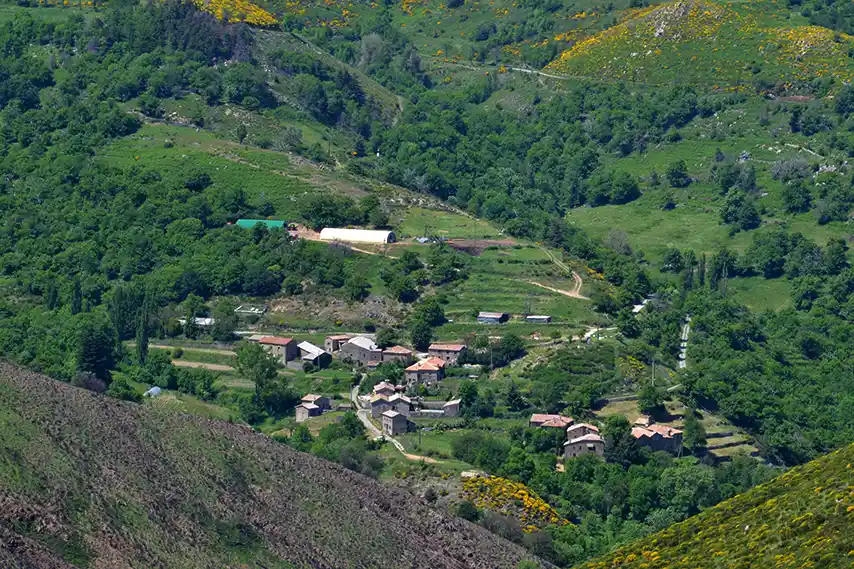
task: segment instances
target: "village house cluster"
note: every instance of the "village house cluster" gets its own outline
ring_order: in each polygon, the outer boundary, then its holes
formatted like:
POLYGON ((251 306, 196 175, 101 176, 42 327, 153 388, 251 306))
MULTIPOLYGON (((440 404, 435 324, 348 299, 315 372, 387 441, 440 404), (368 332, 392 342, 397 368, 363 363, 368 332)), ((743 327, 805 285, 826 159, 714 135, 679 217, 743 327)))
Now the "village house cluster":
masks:
MULTIPOLYGON (((446 401, 438 408, 440 402, 429 402, 430 409, 423 408, 404 393, 417 385, 432 385, 442 380, 447 366, 456 365, 467 348, 465 344, 455 343, 437 343, 430 345, 426 353, 420 354, 420 360, 411 349, 398 345, 381 349, 370 335, 342 334, 326 336, 323 348, 307 342, 298 342, 294 339, 260 334, 247 337, 249 341, 256 342, 287 365, 310 362, 320 368, 327 366, 334 357, 342 361, 372 370, 383 363, 398 362, 407 366, 404 370, 404 380, 399 386, 383 381, 376 385, 369 399, 364 399, 364 406, 372 418, 381 422, 383 433, 392 436, 407 432, 414 425, 409 419, 415 412, 424 416, 458 417, 460 413, 460 400, 446 401)), ((296 420, 301 423, 332 408, 328 398, 313 394, 307 394, 296 408, 296 420)))
MULTIPOLYGON (((401 385, 394 385, 384 381, 375 385, 369 401, 370 407, 370 414, 372 418, 381 420, 383 433, 390 436, 402 434, 412 429, 414 425, 410 419, 415 414, 421 412, 410 398, 404 394, 405 386, 401 385)), ((449 417, 459 417, 461 400, 456 399, 443 403, 440 416, 449 417)))
POLYGON ((299 342, 292 338, 256 334, 248 337, 247 341, 259 343, 265 350, 278 358, 282 363, 292 368, 294 364, 298 366, 309 363, 318 368, 328 367, 332 360, 332 355, 325 350, 307 341, 299 342))
MULTIPOLYGON (((604 455, 606 444, 600 433, 598 427, 587 423, 575 423, 574 419, 567 416, 551 414, 533 414, 529 420, 529 428, 560 429, 565 432, 565 441, 563 447, 564 458, 568 460, 586 454, 604 455)), ((649 448, 654 451, 664 451, 674 454, 680 454, 682 447, 682 431, 672 427, 656 424, 649 416, 641 416, 635 421, 631 432, 639 445, 649 448)))

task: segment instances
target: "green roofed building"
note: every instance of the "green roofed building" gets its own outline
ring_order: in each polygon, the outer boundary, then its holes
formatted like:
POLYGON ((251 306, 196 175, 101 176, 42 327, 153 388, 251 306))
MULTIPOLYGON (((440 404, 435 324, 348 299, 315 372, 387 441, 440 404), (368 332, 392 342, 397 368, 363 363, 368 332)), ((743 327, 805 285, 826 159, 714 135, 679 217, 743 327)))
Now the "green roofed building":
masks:
POLYGON ((267 229, 281 228, 285 227, 286 222, 282 220, 251 219, 237 219, 236 225, 242 228, 250 229, 254 228, 258 224, 263 224, 267 229))

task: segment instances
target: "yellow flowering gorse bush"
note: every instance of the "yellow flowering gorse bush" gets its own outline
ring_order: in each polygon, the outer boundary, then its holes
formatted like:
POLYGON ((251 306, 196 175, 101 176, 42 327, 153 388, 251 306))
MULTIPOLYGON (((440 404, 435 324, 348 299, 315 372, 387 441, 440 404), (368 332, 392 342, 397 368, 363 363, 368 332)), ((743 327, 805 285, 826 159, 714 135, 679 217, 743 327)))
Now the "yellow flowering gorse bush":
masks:
POLYGON ((561 525, 570 525, 569 521, 563 518, 548 504, 523 484, 499 477, 490 476, 469 478, 464 481, 462 497, 469 500, 479 508, 486 509, 515 517, 521 522, 523 531, 530 533, 550 524, 561 525))

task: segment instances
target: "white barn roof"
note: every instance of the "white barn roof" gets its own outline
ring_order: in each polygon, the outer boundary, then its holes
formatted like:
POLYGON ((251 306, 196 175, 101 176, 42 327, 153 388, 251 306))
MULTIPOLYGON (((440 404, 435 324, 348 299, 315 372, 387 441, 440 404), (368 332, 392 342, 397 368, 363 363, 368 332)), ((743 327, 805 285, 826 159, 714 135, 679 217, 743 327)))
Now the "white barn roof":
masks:
POLYGON ((357 229, 335 228, 324 228, 320 234, 320 239, 324 241, 338 241, 354 243, 368 243, 379 244, 392 243, 396 241, 396 237, 394 232, 386 230, 369 230, 357 229))
POLYGON ((307 341, 304 341, 298 344, 298 348, 303 351, 307 353, 307 355, 313 358, 317 357, 325 353, 325 350, 307 341))

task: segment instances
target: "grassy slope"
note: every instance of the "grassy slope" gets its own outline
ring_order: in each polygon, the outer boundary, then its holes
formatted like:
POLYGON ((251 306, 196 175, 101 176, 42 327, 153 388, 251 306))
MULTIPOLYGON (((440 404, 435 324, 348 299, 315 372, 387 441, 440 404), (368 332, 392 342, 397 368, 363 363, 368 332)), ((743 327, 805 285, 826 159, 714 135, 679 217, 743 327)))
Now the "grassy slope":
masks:
POLYGON ((699 515, 616 551, 606 557, 579 566, 584 569, 689 569, 723 569, 755 567, 837 569, 851 567, 854 545, 854 444, 803 466, 792 469, 776 479, 720 504, 699 515))
POLYGON ((79 567, 235 567, 239 566, 290 567, 389 567, 476 568, 514 567, 525 556, 521 550, 462 520, 446 518, 407 493, 387 488, 333 464, 288 449, 244 427, 106 399, 0 363, 0 504, 0 531, 12 531, 39 544, 79 567))
POLYGON ((789 13, 785 3, 774 0, 720 3, 697 0, 688 0, 642 9, 619 24, 576 44, 547 67, 554 72, 575 75, 603 74, 613 78, 659 84, 675 80, 708 85, 719 84, 748 83, 756 77, 775 83, 779 81, 808 80, 817 76, 830 75, 849 82, 854 72, 854 66, 848 56, 848 49, 854 44, 848 35, 837 35, 824 28, 806 25, 805 18, 789 13))
MULTIPOLYGON (((487 53, 485 42, 475 40, 479 27, 495 24, 516 27, 524 25, 534 12, 533 4, 526 5, 512 0, 470 0, 457 7, 450 7, 445 0, 402 0, 397 2, 391 13, 393 26, 408 36, 426 61, 437 64, 467 60, 473 57, 519 63, 520 50, 529 49, 546 53, 553 43, 561 48, 568 47, 574 38, 598 31, 614 23, 614 15, 602 13, 602 4, 593 0, 566 0, 554 6, 555 10, 548 14, 551 27, 537 32, 527 38, 487 53)), ((360 21, 374 16, 377 10, 375 3, 340 0, 268 0, 268 4, 286 13, 307 17, 312 24, 337 29, 343 26, 358 27, 360 21)), ((629 8, 630 0, 618 0, 610 4, 612 10, 623 10, 629 8)))

